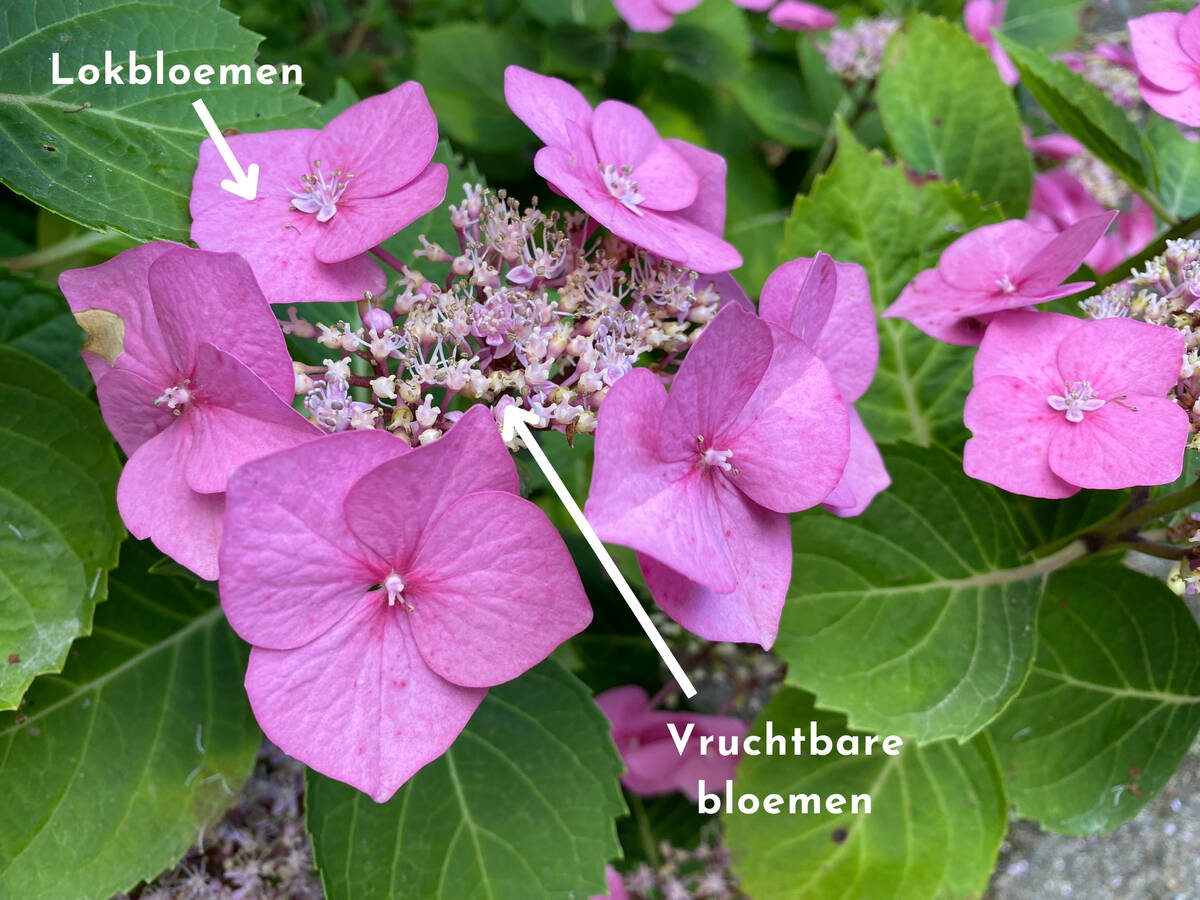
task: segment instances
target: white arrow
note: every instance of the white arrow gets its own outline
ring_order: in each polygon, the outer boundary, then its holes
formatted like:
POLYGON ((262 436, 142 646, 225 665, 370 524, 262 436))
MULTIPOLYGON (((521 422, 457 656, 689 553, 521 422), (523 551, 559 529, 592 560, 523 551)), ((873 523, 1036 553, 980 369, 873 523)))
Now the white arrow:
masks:
POLYGON ((541 421, 535 413, 519 408, 514 404, 506 407, 503 415, 502 434, 505 441, 510 443, 515 433, 522 439, 593 551, 687 698, 695 696, 696 690, 632 591, 614 561, 581 511, 530 430, 529 425, 541 421))
POLYGON ((225 137, 221 132, 202 99, 197 99, 192 105, 231 174, 233 179, 225 179, 220 183, 223 189, 247 200, 254 200, 256 196, 259 172, 259 165, 251 163, 244 172, 234 155, 225 137))

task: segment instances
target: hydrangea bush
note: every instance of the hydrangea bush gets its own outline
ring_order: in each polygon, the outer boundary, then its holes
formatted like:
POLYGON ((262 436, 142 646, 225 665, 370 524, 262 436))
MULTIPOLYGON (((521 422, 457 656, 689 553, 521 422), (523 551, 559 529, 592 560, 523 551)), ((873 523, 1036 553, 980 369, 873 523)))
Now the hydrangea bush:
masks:
POLYGON ((1066 834, 1099 835, 1130 819, 1163 788, 1200 732, 1200 630, 1188 602, 1200 589, 1200 140, 1200 9, 1151 5, 1127 22, 1079 2, 948 0, 819 5, 791 0, 465 0, 318 8, 298 1, 28 2, 0 21, 0 177, 6 186, 0 281, 0 518, 0 897, 312 897, 344 898, 933 898, 982 894, 1012 813, 1066 834), (303 62, 306 85, 223 85, 205 93, 233 154, 262 173, 251 199, 222 188, 228 165, 179 89, 151 84, 50 86, 43 60, 65 48, 91 59, 121 44, 172 60, 303 62), (676 682, 564 506, 559 476, 697 690, 676 682), (705 790, 736 794, 871 795, 868 810, 705 813, 705 790), (736 750, 797 729, 865 746, 892 735, 899 754, 757 753, 736 750))

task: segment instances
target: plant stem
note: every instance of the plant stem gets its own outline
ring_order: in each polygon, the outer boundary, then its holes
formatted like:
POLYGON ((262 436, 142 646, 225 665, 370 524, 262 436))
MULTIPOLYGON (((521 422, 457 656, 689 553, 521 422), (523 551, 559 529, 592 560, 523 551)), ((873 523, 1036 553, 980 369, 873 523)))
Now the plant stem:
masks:
POLYGON ((389 252, 383 249, 382 246, 377 246, 370 251, 381 261, 390 267, 398 273, 403 274, 405 266, 399 259, 389 252))
POLYGON ((1130 536, 1134 536, 1142 526, 1156 521, 1200 501, 1200 478, 1188 487, 1156 499, 1140 503, 1134 502, 1083 537, 1094 550, 1114 544, 1127 542, 1130 536))
POLYGON ((1130 540, 1109 544, 1106 549, 1124 549, 1163 559, 1178 560, 1189 558, 1200 551, 1200 547, 1195 545, 1187 546, 1177 545, 1165 542, 1140 540, 1130 540))
POLYGON ((42 249, 25 255, 6 259, 0 259, 0 265, 15 271, 34 269, 56 262, 87 250, 116 236, 116 232, 106 231, 102 232, 90 232, 65 239, 42 249))
POLYGON ((643 850, 652 867, 658 868, 661 862, 651 826, 643 804, 639 795, 626 791, 630 801, 630 807, 638 826, 639 835, 643 850))
POLYGON ((1168 240, 1172 240, 1186 238, 1200 229, 1200 212, 1190 218, 1176 225, 1159 239, 1154 241, 1139 253, 1116 266, 1098 279, 1094 287, 1089 289, 1088 293, 1098 293, 1105 288, 1128 278, 1131 270, 1139 268, 1149 260, 1162 253, 1168 240))

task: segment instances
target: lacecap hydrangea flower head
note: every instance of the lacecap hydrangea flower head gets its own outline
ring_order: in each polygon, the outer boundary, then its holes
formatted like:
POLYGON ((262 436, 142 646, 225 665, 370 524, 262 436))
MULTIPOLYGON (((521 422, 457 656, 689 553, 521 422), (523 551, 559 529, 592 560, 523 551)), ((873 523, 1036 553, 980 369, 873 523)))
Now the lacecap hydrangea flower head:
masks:
POLYGON ((848 413, 831 375, 810 348, 796 336, 733 305, 720 311, 689 351, 674 377, 669 394, 658 375, 636 367, 612 386, 600 411, 595 444, 595 465, 585 513, 602 539, 635 548, 648 588, 664 612, 691 632, 710 640, 756 642, 767 648, 774 642, 791 572, 792 552, 789 514, 821 503, 839 483, 847 464, 850 442, 848 413))
POLYGON ((366 292, 381 293, 388 284, 384 274, 367 252, 443 202, 448 176, 444 165, 430 163, 438 142, 437 121, 420 85, 409 81, 384 94, 372 96, 346 109, 321 129, 296 129, 230 136, 229 146, 241 161, 260 164, 258 193, 250 202, 220 187, 226 167, 210 140, 202 143, 191 195, 192 239, 203 249, 241 253, 247 259, 270 302, 358 300, 366 292))
POLYGON ((71 309, 90 336, 83 355, 94 379, 103 417, 128 459, 118 483, 117 504, 127 528, 138 539, 150 538, 159 549, 206 580, 216 578, 225 489, 229 473, 245 460, 319 437, 320 431, 290 407, 295 378, 282 333, 247 264, 238 256, 205 252, 168 243, 152 243, 129 249, 99 266, 63 272, 59 283, 71 309))
POLYGON ((344 432, 242 466, 230 480, 225 535, 221 549, 221 602, 232 627, 253 646, 246 676, 247 693, 260 727, 277 746, 315 769, 385 801, 422 766, 441 755, 457 737, 490 687, 512 679, 542 660, 591 621, 590 607, 565 544, 540 509, 519 496, 517 470, 488 409, 475 405, 438 440, 415 449, 383 431, 344 432))
POLYGON ((1054 313, 1015 311, 998 314, 988 327, 975 360, 973 388, 966 401, 965 423, 974 436, 965 445, 964 470, 971 476, 1016 493, 1052 499, 1070 497, 1082 488, 1103 490, 1169 483, 1179 476, 1190 431, 1189 414, 1168 396, 1178 381, 1185 344, 1184 335, 1171 328, 1120 318, 1089 321, 1054 313))
POLYGON ((584 96, 568 82, 511 65, 505 71, 505 97, 512 111, 547 145, 536 154, 534 168, 552 186, 613 234, 656 255, 701 273, 722 273, 741 266, 739 251, 721 237, 724 228, 726 163, 721 156, 681 140, 661 138, 648 118, 639 109, 618 101, 606 100, 593 109, 584 96))

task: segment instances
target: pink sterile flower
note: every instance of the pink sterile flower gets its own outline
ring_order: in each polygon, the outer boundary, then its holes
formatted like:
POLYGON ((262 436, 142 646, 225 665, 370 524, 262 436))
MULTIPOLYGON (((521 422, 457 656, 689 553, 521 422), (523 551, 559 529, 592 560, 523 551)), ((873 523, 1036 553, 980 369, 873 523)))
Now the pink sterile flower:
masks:
POLYGON ((1200 126, 1200 5, 1185 14, 1170 12, 1154 13, 1130 20, 1128 24, 1132 49, 1139 75, 1139 90, 1148 105, 1163 116, 1191 126, 1200 126))
POLYGON ((1015 85, 1019 79, 1018 73, 1011 61, 994 36, 993 29, 1000 29, 1004 23, 1007 0, 968 0, 964 8, 964 20, 966 29, 974 40, 988 49, 1004 82, 1009 85, 1015 85))
POLYGON ((1069 295, 1092 286, 1093 282, 1061 283, 1076 270, 1118 213, 1108 212, 1080 220, 1056 235, 1016 219, 979 228, 954 241, 943 253, 936 268, 920 272, 883 315, 887 317, 906 319, 929 335, 951 344, 978 345, 988 320, 998 311, 1027 307, 1069 295))
POLYGON ((443 753, 457 737, 490 686, 510 680, 545 658, 556 646, 588 625, 592 614, 567 548, 541 510, 519 496, 517 471, 487 408, 475 405, 436 442, 413 449, 383 431, 346 432, 245 465, 230 479, 225 537, 221 547, 221 601, 232 627, 253 646, 246 676, 246 691, 261 728, 278 747, 315 769, 385 801, 420 768, 443 753))
POLYGON ((1128 319, 1082 320, 1061 314, 1017 311, 999 314, 989 326, 974 363, 974 386, 966 401, 965 424, 973 433, 964 450, 965 473, 1015 493, 1047 498, 1064 498, 1082 489, 1114 489, 1171 482, 1179 476, 1189 432, 1189 415, 1167 396, 1178 380, 1186 340, 1178 330, 1128 319))
POLYGON ((613 0, 617 12, 631 29, 641 32, 661 32, 670 28, 673 24, 675 16, 691 10, 699 4, 701 0, 613 0))
POLYGON ((661 711, 649 708, 647 692, 634 684, 608 690, 596 696, 596 702, 612 723, 611 735, 626 768, 620 782, 632 792, 646 797, 680 791, 693 801, 698 800, 698 782, 702 779, 710 786, 733 778, 738 756, 720 756, 717 741, 712 742, 707 753, 701 754, 701 738, 705 736, 741 739, 748 732, 748 723, 736 718, 681 712, 661 711), (679 740, 686 740, 684 754, 680 753, 669 726, 673 722, 679 740))
POLYGON ((621 875, 613 866, 608 865, 605 871, 608 893, 604 895, 593 896, 590 900, 629 900, 629 895, 621 875))
POLYGON ((685 356, 668 393, 657 375, 637 367, 613 384, 600 411, 594 452, 595 462, 586 513, 601 538, 636 549, 646 583, 664 611, 683 626, 708 640, 753 641, 769 648, 775 638, 791 572, 792 552, 788 514, 824 501, 841 478, 849 454, 849 423, 845 406, 827 369, 804 343, 786 331, 732 305, 720 311, 685 356))
POLYGON ((1084 153, 1086 149, 1074 137, 1061 133, 1052 133, 1038 137, 1033 137, 1029 131, 1025 128, 1025 144, 1030 151, 1054 161, 1062 161, 1084 153))
POLYGON ((291 408, 295 376, 281 331, 247 264, 240 257, 197 250, 166 243, 152 243, 129 249, 99 266, 63 272, 58 281, 69 305, 90 336, 83 355, 93 377, 104 419, 128 458, 117 491, 118 506, 127 528, 138 539, 150 538, 159 549, 207 580, 218 577, 217 558, 227 474, 246 460, 320 436, 319 430, 291 408))
POLYGON ((366 252, 443 202, 448 176, 444 166, 430 163, 438 138, 436 119, 419 83, 408 82, 384 94, 370 97, 344 110, 321 130, 299 129, 230 136, 230 148, 243 164, 258 163, 260 170, 257 196, 251 202, 223 190, 221 182, 229 173, 211 141, 202 143, 191 197, 192 239, 204 249, 237 252, 247 258, 270 302, 303 301, 345 301, 361 298, 365 291, 382 292, 387 278, 366 252))
POLYGON ((787 30, 805 32, 831 29, 837 25, 837 18, 835 14, 821 6, 799 0, 782 0, 767 13, 770 21, 777 26, 787 30))
POLYGON ((890 482, 881 455, 852 404, 863 395, 875 375, 879 354, 878 335, 866 272, 857 264, 836 262, 826 254, 819 252, 815 258, 800 258, 780 266, 767 279, 760 298, 760 314, 764 320, 785 328, 805 342, 830 372, 849 411, 850 448, 847 466, 839 483, 821 505, 840 516, 858 516, 890 482))
POLYGON ((661 139, 649 119, 637 108, 617 101, 604 101, 593 110, 581 93, 567 82, 510 65, 505 71, 505 95, 510 108, 546 145, 535 156, 535 169, 555 190, 569 198, 612 233, 659 256, 704 273, 726 272, 741 265, 742 258, 735 248, 720 237, 724 229, 726 164, 723 157, 679 139, 661 139))

